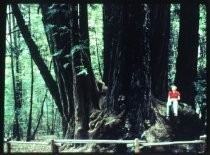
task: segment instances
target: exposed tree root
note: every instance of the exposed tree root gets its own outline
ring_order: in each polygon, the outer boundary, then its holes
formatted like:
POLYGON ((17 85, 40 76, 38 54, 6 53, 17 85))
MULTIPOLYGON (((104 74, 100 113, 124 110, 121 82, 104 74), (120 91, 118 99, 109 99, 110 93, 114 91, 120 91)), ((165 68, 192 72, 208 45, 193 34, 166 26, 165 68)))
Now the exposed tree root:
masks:
MULTIPOLYGON (((145 120, 145 127, 146 129, 141 136, 142 140, 146 140, 148 142, 159 142, 170 141, 183 140, 181 141, 188 140, 194 140, 199 139, 202 130, 201 121, 195 111, 191 107, 184 103, 179 103, 179 115, 176 119, 173 115, 170 119, 166 119, 166 103, 160 101, 156 99, 153 99, 153 105, 152 109, 154 113, 154 120, 145 120)), ((102 110, 96 110, 91 113, 90 119, 89 128, 88 134, 89 132, 89 139, 117 139, 114 137, 120 137, 122 133, 126 135, 121 127, 126 127, 126 122, 123 121, 125 116, 125 111, 123 111, 117 116, 113 115, 109 115, 102 110)), ((125 145, 95 144, 83 145, 79 147, 70 146, 69 148, 65 147, 65 153, 67 149, 70 152, 120 152, 124 151, 124 152, 128 151, 125 145)), ((193 144, 190 145, 184 144, 183 145, 171 146, 166 146, 146 147, 142 148, 142 152, 187 152, 198 152, 200 148, 199 145, 193 144)))
MULTIPOLYGON (((179 103, 179 108, 178 112, 179 114, 177 118, 173 116, 172 116, 168 119, 166 119, 166 103, 160 101, 156 99, 154 99, 153 104, 153 109, 155 113, 155 123, 148 129, 143 133, 142 138, 143 138, 148 142, 157 142, 170 141, 183 140, 181 141, 190 140, 194 140, 198 139, 201 134, 202 128, 201 120, 200 120, 198 115, 191 107, 184 103, 179 103)), ((198 145, 194 145, 190 145, 164 146, 159 146, 150 148, 148 147, 144 149, 142 149, 146 152, 158 151, 159 152, 165 151, 176 152, 188 152, 186 151, 194 152, 198 151, 198 145)))

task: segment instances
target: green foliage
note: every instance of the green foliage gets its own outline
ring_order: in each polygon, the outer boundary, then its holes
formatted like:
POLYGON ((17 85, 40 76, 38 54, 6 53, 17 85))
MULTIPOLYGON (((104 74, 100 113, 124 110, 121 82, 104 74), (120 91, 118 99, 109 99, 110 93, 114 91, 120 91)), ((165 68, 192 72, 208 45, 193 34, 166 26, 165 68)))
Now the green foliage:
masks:
POLYGON ((77 76, 82 76, 80 75, 84 76, 87 76, 88 74, 87 68, 86 68, 83 66, 79 66, 75 68, 78 70, 77 76))
MULTIPOLYGON (((29 53, 28 48, 24 40, 21 35, 19 42, 18 41, 21 52, 19 57, 21 64, 21 68, 22 72, 18 76, 22 77, 22 89, 23 97, 22 108, 18 110, 20 111, 19 120, 24 139, 25 139, 27 127, 29 111, 30 102, 31 94, 30 96, 31 90, 31 57, 29 53)), ((26 5, 21 5, 21 10, 24 16, 26 23, 29 27, 33 38, 38 46, 40 51, 41 51, 41 55, 47 65, 49 66, 52 58, 52 56, 50 53, 42 21, 42 14, 37 14, 38 10, 38 5, 24 4, 26 5), (29 20, 29 5, 31 14, 30 17, 30 23, 29 20)), ((12 52, 15 54, 15 52, 11 50, 10 36, 8 34, 8 39, 6 43, 7 52, 5 74, 6 72, 5 85, 5 102, 4 129, 5 137, 9 137, 12 136, 12 129, 14 118, 14 97, 12 81, 11 66, 11 60, 10 56, 12 52)), ((32 133, 37 125, 37 121, 40 115, 41 108, 45 94, 47 90, 45 83, 36 65, 33 65, 34 71, 34 89, 33 106, 32 119, 33 117, 32 124, 32 133)), ((43 134, 47 134, 47 126, 51 127, 51 122, 55 122, 56 126, 56 132, 60 132, 62 130, 59 116, 57 108, 54 105, 54 101, 51 96, 52 95, 47 95, 45 102, 44 110, 44 114, 38 131, 43 132, 43 134), (57 119, 54 118, 57 117, 57 119)), ((14 31, 18 32, 18 28, 15 24, 13 32, 14 31)), ((53 25, 48 25, 48 29, 53 28, 53 25)), ((7 33, 9 34, 8 29, 8 24, 7 27, 7 33)), ((51 71, 54 69, 51 66, 51 71)), ((54 72, 51 72, 52 74, 54 76, 54 72)))
POLYGON ((55 57, 58 57, 62 54, 63 50, 61 49, 57 51, 51 56, 55 57))
POLYGON ((88 18, 89 32, 90 44, 91 62, 93 70, 97 79, 102 79, 101 74, 103 74, 103 50, 104 46, 103 39, 103 14, 102 5, 100 4, 91 4, 89 5, 88 6, 88 18))
POLYGON ((69 67, 70 67, 71 64, 69 63, 65 63, 63 66, 65 69, 69 67))
POLYGON ((206 23, 207 25, 206 20, 206 16, 207 18, 206 11, 206 6, 204 5, 200 5, 200 11, 199 9, 200 13, 199 30, 199 33, 201 37, 207 36, 206 35, 206 23))
POLYGON ((51 24, 47 24, 45 27, 46 32, 48 32, 52 30, 54 28, 56 28, 56 25, 51 24))
POLYGON ((48 19, 55 17, 53 16, 58 13, 58 10, 56 6, 57 6, 57 4, 53 4, 50 8, 48 12, 49 16, 48 17, 48 19))
MULTIPOLYGON (((42 57, 47 65, 50 66, 51 61, 53 57, 60 57, 63 51, 64 50, 57 50, 54 54, 50 54, 48 43, 45 35, 45 31, 49 32, 55 32, 51 35, 60 35, 60 38, 64 34, 69 32, 69 28, 66 26, 58 28, 56 25, 51 24, 45 25, 45 30, 42 22, 42 14, 38 13, 38 5, 34 4, 25 4, 20 6, 25 20, 30 29, 32 37, 38 46, 42 57), (29 6, 30 8, 30 19, 29 16, 29 6)), ((100 69, 103 70, 103 34, 102 5, 96 4, 88 5, 88 13, 89 35, 90 50, 91 56, 91 60, 94 72, 99 80, 101 77, 99 74, 99 62, 100 64, 100 69)), ((20 76, 22 78, 23 100, 23 104, 20 110, 20 115, 19 119, 24 139, 26 136, 27 124, 28 120, 29 110, 30 105, 31 70, 31 57, 29 53, 28 48, 24 40, 21 35, 19 43, 22 51, 20 57, 22 69, 20 76)), ((59 134, 62 130, 61 125, 61 119, 56 106, 49 92, 45 101, 44 107, 44 111, 41 123, 37 133, 44 134, 49 134, 49 131, 53 130, 52 122, 55 122, 54 130, 55 130, 57 135, 62 136, 59 134)), ((12 129, 14 114, 14 103, 11 70, 11 61, 10 57, 6 57, 6 75, 5 102, 5 111, 7 111, 5 114, 5 137, 9 137, 12 133, 12 129)), ((32 125, 32 132, 33 132, 37 124, 38 119, 40 115, 42 103, 45 96, 45 92, 48 91, 44 82, 36 65, 34 65, 34 96, 33 100, 32 125)), ((87 40, 81 42, 77 45, 72 48, 68 55, 64 55, 71 60, 71 56, 79 52, 85 52, 87 48, 87 40)), ((50 18, 57 16, 58 11, 57 7, 61 8, 60 11, 62 11, 62 7, 66 6, 63 4, 52 4, 48 13, 50 18)), ((87 68, 82 65, 76 68, 77 76, 87 76, 88 74, 87 68)), ((7 41, 7 47, 8 55, 12 54, 11 53, 9 43, 7 41)), ((70 61, 62 65, 66 68, 71 65, 71 61, 70 61)), ((52 65, 51 70, 52 75, 56 80, 55 73, 52 65)), ((8 26, 7 28, 7 34, 8 32, 8 26)))
POLYGON ((170 13, 171 18, 170 25, 170 37, 169 50, 170 50, 169 54, 168 69, 168 82, 169 88, 174 82, 176 71, 176 60, 178 53, 178 45, 179 29, 180 25, 179 24, 179 18, 180 4, 171 4, 170 13))
POLYGON ((206 104, 207 84, 207 79, 206 70, 207 65, 206 48, 206 13, 206 9, 205 5, 200 5, 200 10, 199 29, 199 42, 198 55, 197 74, 197 79, 194 83, 196 90, 197 94, 195 98, 196 106, 197 107, 196 110, 200 115, 200 116, 204 114, 201 112, 203 108, 206 108, 206 104))
POLYGON ((70 57, 71 56, 78 52, 83 52, 84 49, 88 49, 88 47, 83 44, 81 44, 73 46, 70 53, 71 53, 70 57))

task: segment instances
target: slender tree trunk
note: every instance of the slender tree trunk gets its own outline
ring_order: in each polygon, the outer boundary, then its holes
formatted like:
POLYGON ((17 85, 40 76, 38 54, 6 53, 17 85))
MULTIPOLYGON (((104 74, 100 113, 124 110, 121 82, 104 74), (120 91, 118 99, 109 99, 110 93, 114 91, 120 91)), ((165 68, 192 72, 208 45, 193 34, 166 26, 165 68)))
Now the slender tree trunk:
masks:
POLYGON ((41 122, 44 111, 44 104, 46 100, 47 96, 47 90, 46 92, 44 98, 42 102, 42 104, 39 117, 38 118, 37 124, 31 137, 33 137, 30 139, 35 139, 35 136, 38 130, 39 126, 41 122))
POLYGON ((47 102, 46 107, 46 118, 47 116, 46 120, 47 132, 48 135, 50 133, 50 129, 49 120, 49 107, 47 102))
POLYGON ((27 134, 27 139, 25 140, 30 141, 32 137, 31 135, 32 125, 32 114, 33 106, 32 108, 33 104, 33 89, 34 81, 33 66, 33 61, 31 57, 31 95, 30 102, 29 117, 28 123, 27 134))
MULTIPOLYGON (((33 92, 34 78, 33 63, 32 57, 31 59, 31 94, 30 103, 29 114, 28 125, 27 132, 27 136, 26 140, 29 141, 31 140, 32 136, 31 137, 32 123, 32 114, 33 106, 32 108, 33 104, 33 92)), ((30 12, 30 4, 29 7, 29 14, 28 12, 29 16, 29 29, 31 25, 30 12)))
POLYGON ((97 57, 98 67, 99 74, 101 78, 102 79, 103 79, 102 68, 101 69, 100 57, 99 53, 98 42, 96 30, 94 30, 95 37, 95 41, 96 45, 95 44, 96 48, 97 57))
MULTIPOLYGON (((12 46, 14 46, 13 39, 13 35, 15 34, 11 34, 10 37, 10 42, 11 58, 11 67, 12 77, 13 89, 14 99, 14 103, 17 103, 16 88, 15 77, 14 62, 14 54, 15 48, 12 46)), ((13 136, 14 138, 17 137, 18 125, 17 125, 18 123, 16 117, 17 117, 15 114, 15 122, 13 126, 13 136)), ((12 15, 10 14, 8 19, 9 23, 8 22, 9 28, 9 32, 11 33, 12 17, 12 15)))
POLYGON ((55 131, 54 125, 55 123, 55 118, 54 120, 55 115, 54 108, 54 104, 52 104, 51 109, 51 125, 50 134, 53 135, 54 135, 55 131))
POLYGON ((178 55, 176 65, 176 72, 175 83, 181 93, 181 101, 186 103, 192 106, 193 109, 195 109, 195 96, 196 94, 195 87, 194 83, 197 76, 197 67, 198 45, 198 38, 199 16, 199 4, 197 3, 192 3, 192 5, 187 4, 183 3, 182 5, 181 3, 180 14, 180 28, 178 44, 178 55))
MULTIPOLYGON (((5 55, 6 48, 6 44, 2 44, 0 47, 1 54, 0 61, 0 91, 0 108, 1 114, 0 121, 2 125, 1 127, 1 131, 5 130, 4 129, 3 127, 4 121, 4 106, 2 105, 6 104, 4 102, 4 98, 5 92, 3 91, 5 87, 5 59, 6 53, 5 55)), ((6 38, 6 10, 7 6, 4 2, 4 4, 0 5, 0 15, 1 13, 0 24, 1 26, 0 33, 1 38, 0 42, 5 42, 6 38)), ((0 154, 3 154, 5 152, 4 149, 4 144, 0 145, 0 154)), ((4 134, 1 134, 0 137, 0 139, 4 140, 4 134)))
MULTIPOLYGON (((14 118, 15 120, 13 126, 13 138, 17 139, 15 140, 20 140, 20 129, 19 118, 22 101, 22 85, 21 78, 19 57, 20 53, 18 45, 17 37, 18 39, 17 32, 14 32, 12 36, 13 38, 13 42, 11 38, 11 40, 13 44, 14 48, 12 48, 12 59, 11 65, 13 66, 12 71, 13 76, 13 80, 14 98, 15 96, 14 101, 15 101, 14 108, 15 114, 14 118), (14 60, 13 58, 15 58, 15 63, 14 65, 14 60), (15 55, 13 55, 14 52, 15 55), (14 69, 15 67, 15 71, 14 69), (15 73, 16 71, 16 75, 15 73)), ((15 16, 12 16, 11 20, 11 24, 12 22, 14 27, 16 24, 14 17, 15 16)))

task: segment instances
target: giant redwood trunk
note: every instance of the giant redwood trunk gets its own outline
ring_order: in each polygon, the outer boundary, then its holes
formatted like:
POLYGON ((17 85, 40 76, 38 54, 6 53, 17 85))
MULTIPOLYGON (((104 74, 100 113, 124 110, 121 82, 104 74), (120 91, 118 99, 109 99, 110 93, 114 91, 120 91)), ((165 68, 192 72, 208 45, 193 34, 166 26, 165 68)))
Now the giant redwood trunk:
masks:
POLYGON ((197 66, 198 44, 198 38, 199 16, 199 4, 197 3, 187 4, 183 3, 185 4, 181 4, 180 13, 180 28, 178 44, 178 55, 176 65, 176 72, 175 83, 181 93, 181 101, 185 102, 195 108, 195 95, 196 95, 194 83, 197 75, 197 66))
MULTIPOLYGON (((150 118, 151 114, 150 112, 151 108, 151 85, 150 62, 150 53, 148 36, 149 32, 149 7, 145 4, 131 4, 127 5, 123 4, 119 5, 109 4, 104 4, 104 56, 105 62, 104 66, 108 66, 104 71, 105 75, 104 76, 105 81, 107 81, 109 89, 107 95, 107 109, 108 113, 113 113, 117 115, 124 112, 124 116, 121 121, 131 125, 127 128, 128 136, 122 135, 126 138, 130 138, 139 137, 145 128, 144 125, 144 121, 150 118)), ((119 138, 120 135, 114 134, 112 138, 119 138)))
POLYGON ((165 101, 167 100, 168 82, 168 57, 169 49, 168 45, 169 43, 170 13, 170 4, 152 4, 150 5, 151 11, 151 30, 150 37, 151 57, 151 66, 152 92, 155 97, 161 100, 165 101))

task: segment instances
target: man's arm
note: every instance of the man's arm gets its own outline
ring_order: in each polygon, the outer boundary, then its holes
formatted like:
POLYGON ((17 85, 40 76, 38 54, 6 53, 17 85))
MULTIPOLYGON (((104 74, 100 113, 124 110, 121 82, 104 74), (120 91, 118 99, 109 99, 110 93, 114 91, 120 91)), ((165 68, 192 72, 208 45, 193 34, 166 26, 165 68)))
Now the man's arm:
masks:
POLYGON ((171 100, 170 99, 170 93, 168 93, 168 100, 167 101, 171 100))
POLYGON ((168 97, 167 101, 169 101, 170 97, 170 90, 168 93, 168 97))

